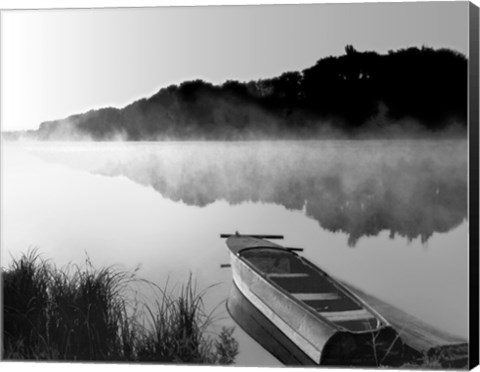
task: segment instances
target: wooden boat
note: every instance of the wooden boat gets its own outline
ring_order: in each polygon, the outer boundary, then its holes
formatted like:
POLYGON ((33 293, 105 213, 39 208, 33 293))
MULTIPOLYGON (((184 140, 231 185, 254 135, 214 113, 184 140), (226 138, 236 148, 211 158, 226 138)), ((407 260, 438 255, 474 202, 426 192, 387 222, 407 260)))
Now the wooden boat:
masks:
MULTIPOLYGON (((296 253, 302 250, 297 248, 287 248, 264 239, 280 238, 280 236, 257 236, 236 234, 227 237, 226 244, 231 253, 231 265, 234 285, 263 317, 268 324, 265 329, 273 325, 288 342, 280 342, 285 346, 292 345, 292 350, 298 355, 300 350, 306 358, 298 357, 305 365, 307 360, 313 364, 332 365, 394 365, 394 360, 399 360, 403 350, 403 344, 397 333, 383 317, 361 299, 318 267, 296 253)), ((240 326, 245 327, 245 322, 240 326)))

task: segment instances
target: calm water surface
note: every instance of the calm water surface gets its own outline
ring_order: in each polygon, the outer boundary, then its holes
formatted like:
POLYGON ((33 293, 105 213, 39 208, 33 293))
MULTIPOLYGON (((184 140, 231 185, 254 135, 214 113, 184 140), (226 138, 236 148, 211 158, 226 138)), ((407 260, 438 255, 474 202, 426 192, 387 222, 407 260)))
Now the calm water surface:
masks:
MULTIPOLYGON (((340 141, 261 142, 70 143, 4 143, 2 161, 2 266, 6 266, 16 256, 34 246, 60 266, 70 262, 82 263, 88 255, 95 266, 114 265, 131 270, 140 267, 139 275, 161 284, 183 282, 192 271, 199 289, 218 283, 207 295, 207 307, 212 308, 228 298, 231 284, 230 269, 220 269, 220 264, 229 262, 228 252, 219 234, 232 232, 284 234, 286 245, 304 247, 304 255, 331 274, 402 309, 440 329, 468 339, 468 288, 467 141, 340 141)), ((240 353, 237 359, 239 365, 275 365, 280 364, 237 327, 235 334, 240 343, 240 353)), ((235 325, 221 304, 218 313, 225 325, 235 325)))

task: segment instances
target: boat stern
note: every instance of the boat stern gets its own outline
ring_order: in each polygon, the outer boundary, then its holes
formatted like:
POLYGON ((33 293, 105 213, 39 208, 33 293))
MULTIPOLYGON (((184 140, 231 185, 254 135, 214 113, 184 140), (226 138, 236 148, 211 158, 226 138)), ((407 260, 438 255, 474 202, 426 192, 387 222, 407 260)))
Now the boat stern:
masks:
POLYGON ((330 338, 324 346, 320 363, 321 365, 364 366, 397 366, 403 364, 404 345, 397 332, 390 326, 386 326, 373 332, 357 333, 343 332, 339 332, 330 338))

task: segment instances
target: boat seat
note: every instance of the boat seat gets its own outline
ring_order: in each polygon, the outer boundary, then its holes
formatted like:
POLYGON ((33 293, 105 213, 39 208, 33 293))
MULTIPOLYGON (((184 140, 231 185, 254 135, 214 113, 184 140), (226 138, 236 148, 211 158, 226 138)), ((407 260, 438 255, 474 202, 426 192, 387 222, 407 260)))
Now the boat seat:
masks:
POLYGON ((307 277, 310 275, 306 273, 271 273, 267 275, 270 278, 300 278, 307 277))
POLYGON ((364 320, 369 319, 375 317, 371 313, 364 309, 358 310, 341 311, 333 312, 319 312, 320 315, 333 322, 341 321, 360 320, 364 320))
POLYGON ((332 300, 336 300, 341 298, 338 293, 332 293, 292 293, 293 296, 302 301, 313 301, 332 300))
POLYGON ((304 273, 305 275, 293 277, 283 276, 268 276, 271 280, 287 291, 291 293, 327 293, 336 292, 335 286, 329 282, 319 275, 314 273, 304 273))

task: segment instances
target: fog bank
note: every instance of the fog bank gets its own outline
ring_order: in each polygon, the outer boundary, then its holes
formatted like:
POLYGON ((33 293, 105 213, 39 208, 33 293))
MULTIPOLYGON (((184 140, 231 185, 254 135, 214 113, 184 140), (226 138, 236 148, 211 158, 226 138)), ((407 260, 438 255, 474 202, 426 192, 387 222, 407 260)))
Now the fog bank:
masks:
POLYGON ((156 190, 163 196, 172 200, 202 207, 222 199, 233 205, 248 202, 271 203, 284 206, 289 209, 302 211, 329 231, 348 234, 348 243, 353 246, 362 236, 376 236, 382 231, 388 231, 392 238, 396 235, 425 242, 435 233, 444 233, 460 225, 467 217, 467 142, 462 140, 427 141, 423 140, 401 141, 338 141, 218 142, 186 142, 92 145, 31 147, 35 154, 49 161, 61 163, 101 175, 114 177, 121 176, 156 190))

